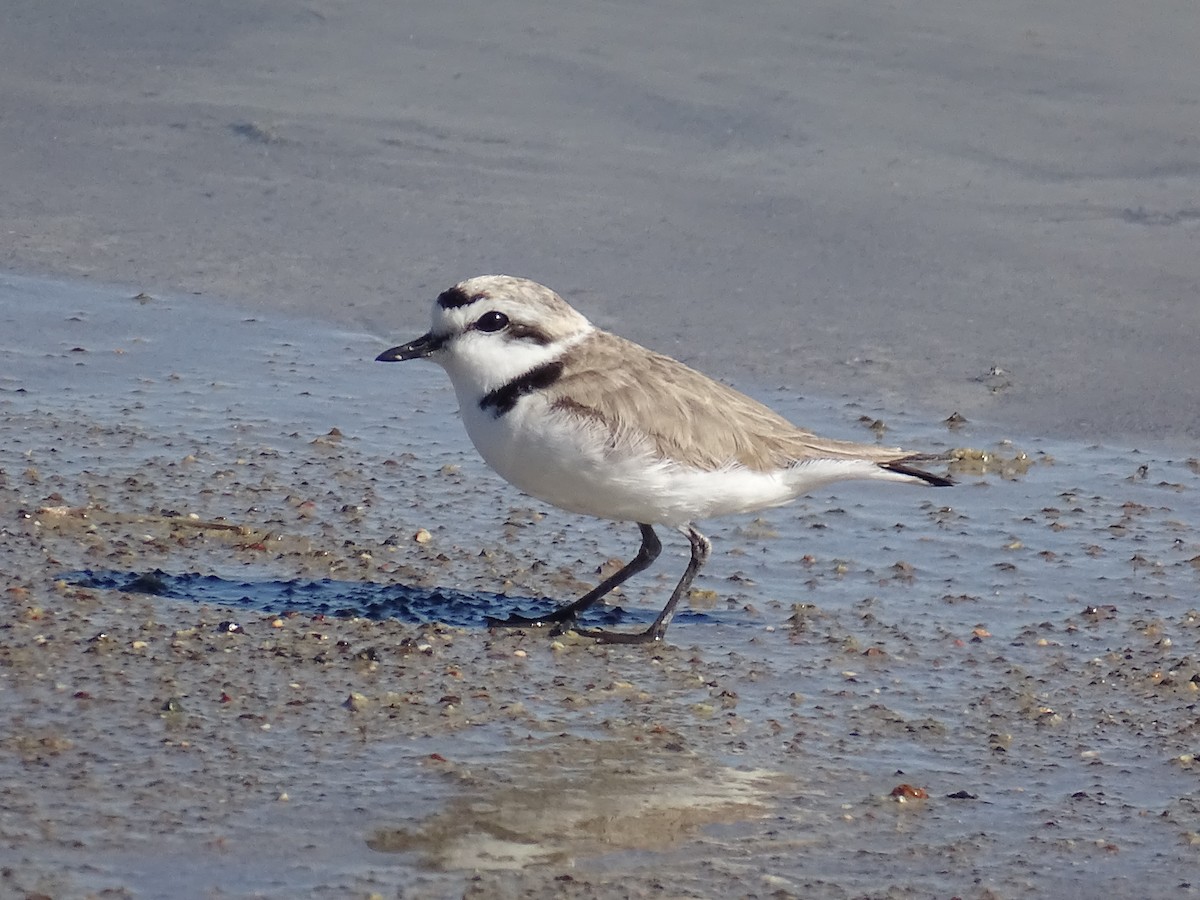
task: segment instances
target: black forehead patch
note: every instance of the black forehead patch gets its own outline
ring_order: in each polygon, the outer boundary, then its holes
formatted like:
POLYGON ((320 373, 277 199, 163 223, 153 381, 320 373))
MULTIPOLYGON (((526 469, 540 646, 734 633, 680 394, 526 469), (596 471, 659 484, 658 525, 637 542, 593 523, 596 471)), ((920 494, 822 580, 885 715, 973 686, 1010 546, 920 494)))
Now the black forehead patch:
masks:
POLYGON ((438 306, 444 309, 458 308, 486 298, 487 294, 481 293, 469 295, 459 287, 455 286, 441 293, 437 299, 438 306))

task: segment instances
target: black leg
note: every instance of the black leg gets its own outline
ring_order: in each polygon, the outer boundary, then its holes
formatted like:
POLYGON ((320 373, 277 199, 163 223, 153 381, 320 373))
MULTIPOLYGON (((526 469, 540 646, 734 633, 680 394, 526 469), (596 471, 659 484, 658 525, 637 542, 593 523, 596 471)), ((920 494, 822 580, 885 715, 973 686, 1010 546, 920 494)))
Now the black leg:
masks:
POLYGON ((578 615, 634 575, 644 570, 656 560, 662 549, 661 543, 651 526, 646 524, 639 524, 642 540, 638 553, 628 564, 571 604, 559 608, 544 616, 534 617, 525 617, 514 614, 503 620, 487 618, 488 627, 544 627, 550 625, 571 625, 578 615))
POLYGON ((654 622, 645 631, 632 633, 575 629, 582 635, 594 638, 601 643, 642 644, 661 641, 675 613, 678 603, 688 590, 695 576, 707 560, 711 551, 711 542, 693 526, 689 525, 686 532, 691 546, 691 558, 680 580, 667 603, 654 622))

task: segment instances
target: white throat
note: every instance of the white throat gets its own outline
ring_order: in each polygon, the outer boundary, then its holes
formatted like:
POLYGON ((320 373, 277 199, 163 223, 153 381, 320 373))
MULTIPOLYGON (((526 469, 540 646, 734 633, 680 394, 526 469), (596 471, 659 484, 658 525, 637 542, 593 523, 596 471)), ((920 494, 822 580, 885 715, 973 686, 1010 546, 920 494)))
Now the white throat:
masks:
POLYGON ((543 344, 520 340, 496 340, 494 336, 468 332, 457 337, 447 351, 434 358, 447 372, 455 389, 460 405, 478 402, 482 397, 521 376, 548 363, 558 360, 590 335, 594 328, 589 323, 584 329, 566 338, 543 344))

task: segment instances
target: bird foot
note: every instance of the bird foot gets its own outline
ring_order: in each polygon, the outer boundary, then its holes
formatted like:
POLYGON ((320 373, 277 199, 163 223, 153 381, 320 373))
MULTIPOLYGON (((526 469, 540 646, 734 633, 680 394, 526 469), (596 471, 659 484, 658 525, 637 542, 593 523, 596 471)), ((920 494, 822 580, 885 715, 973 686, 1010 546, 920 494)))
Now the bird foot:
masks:
POLYGON ((632 645, 662 642, 665 629, 655 625, 642 632, 617 632, 598 629, 587 629, 578 627, 575 623, 576 616, 564 608, 547 614, 543 616, 529 617, 511 614, 505 619, 486 617, 486 625, 490 628, 551 628, 550 636, 557 637, 569 631, 602 644, 621 644, 632 645))
POLYGON ((632 645, 658 643, 663 640, 665 630, 652 625, 652 627, 642 632, 615 632, 596 629, 572 629, 581 636, 592 639, 601 644, 621 644, 632 645))
POLYGON ((488 628, 536 628, 555 627, 553 634, 557 635, 570 628, 575 620, 575 614, 564 610, 558 610, 542 616, 528 617, 512 614, 505 619, 500 619, 493 617, 486 617, 485 621, 488 628))

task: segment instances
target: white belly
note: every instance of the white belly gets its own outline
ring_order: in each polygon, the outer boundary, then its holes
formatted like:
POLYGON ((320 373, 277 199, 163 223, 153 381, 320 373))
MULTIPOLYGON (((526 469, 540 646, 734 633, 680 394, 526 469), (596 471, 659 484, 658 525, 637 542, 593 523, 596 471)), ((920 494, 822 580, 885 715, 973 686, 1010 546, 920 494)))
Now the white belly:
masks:
POLYGON ((489 466, 520 490, 563 509, 607 519, 679 526, 709 517, 756 510, 785 503, 797 497, 796 485, 786 470, 774 473, 755 472, 739 466, 712 471, 694 469, 657 457, 650 441, 625 440, 615 446, 604 429, 562 410, 551 410, 538 394, 523 396, 513 409, 500 417, 479 408, 475 395, 459 397, 462 417, 471 440, 489 466))

